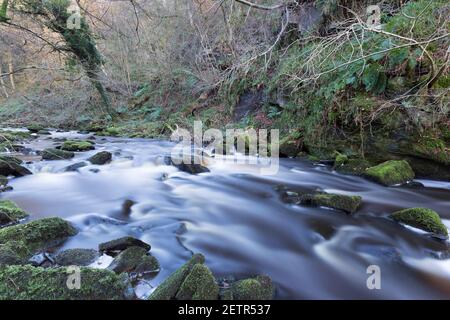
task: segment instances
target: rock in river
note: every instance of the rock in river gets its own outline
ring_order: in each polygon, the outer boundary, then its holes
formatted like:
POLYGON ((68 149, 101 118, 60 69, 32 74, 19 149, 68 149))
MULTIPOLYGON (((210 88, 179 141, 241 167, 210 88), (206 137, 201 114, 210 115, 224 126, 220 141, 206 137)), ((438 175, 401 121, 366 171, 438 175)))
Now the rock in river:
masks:
POLYGON ((3 176, 7 177, 11 175, 17 177, 19 177, 27 175, 32 174, 28 169, 22 166, 21 165, 22 161, 14 157, 8 156, 0 156, 0 175, 3 176))
POLYGON ((84 151, 93 150, 95 149, 94 142, 90 141, 69 140, 65 141, 61 147, 62 150, 69 151, 84 151))
POLYGON ((83 267, 79 268, 80 276, 79 288, 76 288, 77 284, 75 272, 65 267, 55 268, 47 268, 35 267, 27 265, 23 266, 14 265, 5 267, 0 269, 0 300, 106 300, 113 300, 134 299, 134 294, 127 274, 118 275, 108 270, 94 269, 83 267), (73 278, 72 282, 69 281, 73 278))
POLYGON ((150 245, 138 239, 132 237, 126 236, 128 237, 124 237, 103 243, 99 244, 99 251, 102 253, 109 253, 113 252, 122 251, 130 247, 136 246, 139 247, 143 248, 147 251, 150 251, 151 247, 150 245))
POLYGON ((15 223, 22 219, 23 219, 29 216, 28 215, 25 211, 20 208, 13 202, 9 200, 0 200, 0 225, 3 225, 11 223, 15 223))
POLYGON ((366 169, 364 175, 368 178, 386 186, 390 186, 398 184, 403 184, 414 179, 415 174, 407 161, 403 160, 400 161, 396 160, 390 160, 373 167, 371 167, 366 169))
POLYGON ((394 220, 431 233, 438 238, 443 239, 448 239, 448 232, 446 226, 442 222, 439 214, 434 211, 430 209, 424 208, 411 208, 398 211, 391 214, 391 218, 394 220))
POLYGON ((73 265, 80 266, 87 266, 94 262, 99 256, 98 252, 93 249, 68 249, 61 252, 55 257, 55 261, 58 265, 63 266, 69 266, 73 265))
POLYGON ((195 254, 189 261, 173 273, 161 284, 157 288, 150 296, 148 300, 168 300, 176 298, 176 299, 191 300, 218 300, 219 288, 214 278, 208 268, 204 264, 205 259, 203 255, 199 254, 195 254))
POLYGON ((108 163, 112 160, 112 155, 110 152, 106 151, 101 151, 89 158, 87 159, 93 164, 98 165, 102 165, 108 163))
POLYGON ((74 235, 78 232, 70 223, 60 218, 46 218, 38 220, 32 221, 25 224, 16 225, 0 229, 0 244, 5 244, 11 241, 21 242, 28 250, 31 255, 27 257, 30 258, 34 252, 48 248, 59 244, 64 241, 69 237, 74 235))
POLYGON ((347 213, 353 213, 357 211, 361 203, 362 198, 359 196, 350 196, 337 194, 319 193, 314 194, 307 194, 300 197, 300 203, 309 205, 320 206, 341 210, 347 213))
POLYGON ((42 151, 42 158, 45 160, 58 160, 69 159, 74 157, 74 153, 72 152, 61 150, 59 149, 49 148, 42 151))

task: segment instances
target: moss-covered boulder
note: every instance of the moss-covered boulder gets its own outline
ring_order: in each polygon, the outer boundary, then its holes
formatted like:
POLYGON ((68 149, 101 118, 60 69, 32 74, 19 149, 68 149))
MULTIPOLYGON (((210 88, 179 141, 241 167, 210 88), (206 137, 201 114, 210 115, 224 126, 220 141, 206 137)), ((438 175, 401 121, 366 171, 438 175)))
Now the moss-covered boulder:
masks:
POLYGON ((218 300, 219 288, 214 277, 208 267, 202 264, 195 264, 188 276, 186 277, 176 295, 176 299, 181 300, 218 300))
POLYGON ((58 160, 69 159, 74 157, 74 153, 69 151, 62 150, 53 148, 49 148, 42 151, 42 159, 47 160, 58 160))
POLYGON ((63 266, 73 266, 71 265, 80 266, 87 266, 93 263, 99 256, 98 252, 93 249, 68 249, 61 252, 56 255, 55 260, 56 264, 63 266))
POLYGON ((195 265, 199 264, 203 264, 205 260, 204 256, 200 254, 194 254, 188 262, 178 269, 167 278, 164 282, 160 284, 154 292, 150 295, 149 300, 169 300, 175 298, 179 290, 186 278, 191 272, 195 265))
POLYGON ((66 140, 61 147, 62 150, 75 152, 73 151, 78 151, 82 152, 83 151, 94 150, 95 148, 94 144, 92 141, 84 140, 86 141, 76 140, 66 140))
POLYGON ((142 257, 140 261, 135 268, 135 272, 139 274, 154 273, 158 272, 160 268, 159 262, 156 257, 149 255, 147 255, 142 257))
POLYGON ((355 175, 362 175, 364 174, 366 169, 370 167, 371 167, 371 165, 367 160, 358 158, 349 158, 345 159, 344 157, 336 157, 334 167, 334 169, 340 173, 344 174, 355 175))
POLYGON ((8 156, 0 156, 0 175, 5 177, 12 176, 19 177, 27 175, 32 174, 28 169, 22 166, 21 167, 22 162, 21 160, 14 157, 8 156))
POLYGON ((129 278, 124 274, 119 275, 107 270, 95 269, 80 267, 80 285, 77 289, 75 281, 71 282, 71 277, 75 271, 64 267, 58 268, 46 268, 27 266, 12 266, 0 267, 0 300, 120 300, 134 298, 131 294, 129 278))
POLYGON ((403 160, 390 160, 376 166, 366 169, 364 175, 368 178, 383 185, 390 186, 398 184, 403 184, 414 179, 415 174, 407 161, 403 160))
POLYGON ((36 133, 40 131, 40 130, 44 130, 44 127, 40 125, 35 124, 37 125, 31 125, 27 127, 28 131, 32 133, 36 133))
POLYGON ((134 246, 126 249, 119 254, 111 263, 108 267, 108 269, 117 273, 130 272, 134 271, 137 266, 143 261, 143 259, 147 254, 147 250, 141 247, 134 246))
POLYGON ((349 159, 347 155, 339 153, 337 153, 335 159, 334 163, 334 167, 339 167, 345 165, 348 161, 349 159))
POLYGON ((301 145, 298 139, 294 139, 296 138, 292 136, 288 136, 281 139, 279 145, 279 153, 280 157, 296 157, 301 151, 301 145))
POLYGON ((362 198, 359 196, 350 196, 337 194, 319 193, 314 194, 310 194, 302 195, 300 199, 300 203, 303 204, 317 206, 321 206, 341 210, 347 213, 353 213, 357 211, 361 204, 362 198))
POLYGON ((27 263, 27 258, 31 256, 30 252, 24 243, 20 241, 10 241, 0 245, 0 266, 5 265, 18 265, 27 263))
POLYGON ((7 227, 0 229, 0 244, 4 244, 10 241, 15 241, 22 242, 28 249, 31 253, 54 246, 64 241, 69 237, 75 235, 77 232, 75 228, 68 222, 60 218, 47 218, 39 220, 33 221, 28 223, 7 227))
POLYGON ((232 285, 228 292, 224 294, 225 299, 236 300, 269 300, 273 299, 274 293, 274 287, 270 277, 266 276, 256 276, 258 277, 241 280, 234 283, 232 285))
POLYGON ((125 236, 127 237, 124 237, 99 244, 99 251, 103 253, 111 253, 113 254, 131 247, 139 247, 143 248, 147 251, 150 251, 151 247, 151 245, 144 242, 138 239, 129 236, 125 236))
POLYGON ((446 226, 442 222, 439 214, 434 211, 430 209, 424 208, 411 208, 398 211, 393 213, 390 217, 394 220, 431 233, 437 237, 443 239, 448 239, 448 232, 446 226))
POLYGON ((20 208, 13 202, 9 200, 0 200, 0 225, 10 224, 11 223, 15 223, 27 217, 28 217, 28 215, 25 211, 20 208))
POLYGON ((106 151, 102 151, 98 153, 87 159, 93 164, 98 165, 103 165, 110 162, 112 159, 112 155, 110 152, 106 151))

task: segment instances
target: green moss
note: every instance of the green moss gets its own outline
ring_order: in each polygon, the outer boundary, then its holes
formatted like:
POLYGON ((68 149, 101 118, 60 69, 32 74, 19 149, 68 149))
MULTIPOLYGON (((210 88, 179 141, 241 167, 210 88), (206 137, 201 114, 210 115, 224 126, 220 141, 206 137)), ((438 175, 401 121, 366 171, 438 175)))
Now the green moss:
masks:
POLYGON ((26 263, 27 259, 31 254, 26 246, 23 242, 19 241, 10 241, 4 244, 0 244, 0 266, 5 265, 18 265, 26 263))
POLYGON ((66 268, 47 268, 47 269, 29 266, 9 266, 0 268, 0 300, 116 300, 129 298, 128 293, 130 284, 127 277, 114 274, 113 272, 106 270, 84 268, 80 268, 80 289, 69 289, 67 285, 68 277, 74 273, 66 268))
POLYGON ((181 286, 176 295, 176 299, 181 300, 218 300, 219 288, 210 270, 204 265, 200 264, 196 264, 183 282, 181 286))
POLYGON ((142 260, 147 254, 147 250, 140 247, 134 246, 127 249, 123 251, 113 260, 108 269, 117 273, 128 272, 132 271, 140 264, 142 260))
POLYGON ((335 158, 334 166, 337 167, 342 166, 346 163, 347 163, 349 159, 348 158, 346 155, 339 153, 338 152, 335 158))
POLYGON ((148 272, 154 273, 159 271, 160 267, 159 262, 156 257, 149 255, 145 255, 147 256, 142 257, 135 269, 135 272, 140 273, 150 273, 148 272))
POLYGON ((348 213, 353 213, 357 211, 361 203, 362 198, 359 196, 351 196, 335 194, 318 193, 316 194, 308 194, 302 196, 300 202, 303 204, 309 204, 317 206, 321 206, 341 210, 348 213))
POLYGON ((0 244, 4 244, 10 241, 20 241, 24 243, 30 252, 47 248, 55 245, 65 240, 69 237, 75 235, 77 232, 73 226, 64 220, 57 218, 44 218, 46 219, 37 220, 24 224, 7 227, 0 229, 0 244))
POLYGON ((20 208, 13 202, 9 200, 0 200, 0 225, 5 224, 18 222, 18 221, 27 217, 28 217, 28 215, 25 211, 20 208))
POLYGON ((42 158, 45 160, 54 160, 69 159, 74 157, 74 153, 70 151, 60 150, 61 149, 47 148, 49 149, 45 149, 42 153, 42 158))
POLYGON ((233 284, 231 289, 232 293, 233 300, 269 300, 273 298, 274 289, 272 282, 270 278, 265 276, 257 276, 259 277, 248 279, 240 280, 233 284))
POLYGON ((441 220, 439 215, 434 211, 430 209, 424 208, 412 208, 394 212, 391 216, 392 219, 423 230, 434 234, 440 238, 448 239, 448 233, 447 229, 441 220))
POLYGON ((413 148, 410 154, 425 158, 430 159, 442 164, 446 165, 450 165, 450 147, 447 146, 444 141, 436 138, 428 137, 422 137, 417 143, 413 144, 413 148))
POLYGON ((93 142, 89 141, 88 141, 87 141, 67 140, 69 141, 65 141, 61 147, 62 150, 69 151, 86 151, 95 149, 93 142))
POLYGON ((99 256, 97 251, 92 249, 69 249, 61 252, 55 257, 55 261, 58 265, 63 266, 70 266, 74 265, 79 266, 86 266, 94 262, 97 257, 99 256))
POLYGON ((189 261, 173 273, 161 284, 157 288, 154 292, 150 295, 149 300, 169 300, 174 298, 184 281, 191 271, 195 265, 199 264, 203 264, 205 259, 203 255, 199 254, 195 254, 189 261))
POLYGON ((373 167, 371 167, 365 170, 365 176, 372 180, 387 186, 390 186, 398 184, 402 184, 414 179, 415 175, 414 172, 407 161, 403 160, 390 160, 373 167))

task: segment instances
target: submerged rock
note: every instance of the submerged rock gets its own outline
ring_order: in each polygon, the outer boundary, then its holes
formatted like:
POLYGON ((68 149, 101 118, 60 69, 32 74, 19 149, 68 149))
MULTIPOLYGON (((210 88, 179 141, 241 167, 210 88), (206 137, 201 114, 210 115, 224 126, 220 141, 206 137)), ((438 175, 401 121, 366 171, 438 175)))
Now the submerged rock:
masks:
POLYGON ((394 220, 431 233, 438 238, 443 239, 448 239, 448 232, 446 226, 442 222, 439 214, 434 211, 430 209, 424 208, 411 208, 398 211, 393 213, 390 217, 394 220))
POLYGON ((140 247, 146 250, 146 251, 150 251, 151 247, 150 244, 148 244, 138 239, 128 236, 103 243, 99 244, 99 251, 103 253, 109 253, 113 252, 122 251, 130 247, 140 247))
POLYGON ((29 266, 8 266, 0 269, 0 300, 116 300, 131 299, 135 297, 130 294, 130 283, 128 278, 125 274, 121 275, 117 275, 109 270, 93 269, 82 267, 79 269, 80 273, 79 289, 77 287, 75 271, 65 267, 57 268, 47 268, 29 266))
POLYGON ((172 165, 174 166, 181 171, 186 172, 191 174, 195 174, 209 172, 211 171, 206 167, 201 164, 194 163, 194 159, 189 163, 184 163, 186 162, 182 161, 184 159, 173 159, 173 158, 169 156, 170 157, 165 157, 165 160, 164 160, 167 165, 172 165))
POLYGON ((87 266, 94 262, 99 256, 98 252, 93 249, 68 249, 63 251, 56 255, 55 260, 56 263, 61 266, 69 266, 73 265, 80 266, 87 266))
POLYGON ((54 246, 64 241, 69 237, 74 235, 78 232, 70 223, 60 218, 45 218, 43 219, 34 221, 23 224, 7 227, 0 229, 0 244, 4 244, 13 241, 22 242, 31 253, 54 246))
POLYGON ((102 165, 108 163, 112 160, 112 155, 110 152, 106 151, 102 151, 98 153, 87 159, 93 164, 98 165, 102 165))
MULTIPOLYGON (((203 255, 199 254, 194 254, 190 260, 185 264, 169 276, 164 282, 160 284, 154 292, 150 295, 149 300, 167 300, 174 299, 182 286, 184 282, 190 274, 194 267, 199 264, 203 266, 205 259, 203 255)), ((199 272, 198 270, 195 272, 199 272)), ((188 286, 188 284, 185 285, 188 286)))
POLYGON ((83 151, 94 150, 95 148, 94 143, 91 141, 86 141, 70 140, 66 140, 61 147, 62 150, 69 151, 83 151))
POLYGON ((398 184, 403 184, 409 181, 414 179, 415 175, 414 172, 407 161, 403 160, 390 160, 376 166, 366 169, 364 175, 368 178, 386 186, 390 186, 398 184))
POLYGON ((25 211, 20 208, 13 202, 9 200, 0 200, 0 225, 8 224, 11 223, 15 223, 24 218, 28 217, 28 215, 25 211))
POLYGON ((67 151, 58 149, 50 148, 43 150, 42 155, 42 159, 47 160, 58 160, 69 159, 74 157, 74 153, 72 152, 67 151))
POLYGON ((361 203, 362 199, 360 196, 351 196, 336 194, 320 193, 315 194, 307 194, 300 197, 300 203, 309 205, 320 206, 341 210, 348 213, 353 213, 357 211, 361 203))
POLYGON ((19 177, 27 175, 32 174, 28 169, 22 166, 21 165, 22 161, 14 157, 6 156, 0 156, 0 175, 3 176, 7 177, 13 175, 11 176, 19 177))
POLYGON ((83 162, 79 162, 74 164, 73 164, 66 167, 65 170, 66 172, 70 172, 79 171, 77 170, 83 167, 87 166, 87 163, 83 162))
POLYGON ((223 294, 223 299, 228 300, 272 300, 274 293, 274 289, 271 278, 267 276, 258 276, 255 278, 245 279, 236 282, 232 284, 231 288, 227 290, 223 294))

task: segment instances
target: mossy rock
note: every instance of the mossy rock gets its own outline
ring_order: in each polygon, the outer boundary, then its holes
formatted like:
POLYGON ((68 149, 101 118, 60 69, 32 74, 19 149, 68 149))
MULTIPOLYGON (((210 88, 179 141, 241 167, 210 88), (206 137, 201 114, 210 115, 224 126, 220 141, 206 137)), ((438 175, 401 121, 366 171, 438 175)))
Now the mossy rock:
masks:
POLYGON ((15 223, 27 217, 28 217, 28 215, 25 211, 20 208, 13 202, 9 200, 0 200, 0 225, 8 224, 11 223, 15 223))
POLYGON ((134 271, 140 274, 151 273, 159 272, 160 266, 159 262, 156 257, 149 255, 145 255, 147 256, 142 257, 140 261, 137 265, 134 271))
POLYGON ((59 149, 49 148, 42 151, 42 158, 45 160, 58 160, 69 159, 74 157, 74 153, 70 151, 61 150, 59 149))
POLYGON ((94 262, 99 256, 98 252, 93 249, 68 249, 56 254, 55 261, 58 265, 63 266, 73 266, 71 265, 80 266, 87 266, 94 262))
POLYGON ((424 137, 412 145, 412 149, 407 150, 410 155, 421 157, 435 161, 446 166, 450 166, 450 147, 444 141, 440 139, 427 137, 424 137))
POLYGON ((93 164, 98 165, 103 165, 110 162, 112 159, 112 155, 110 152, 106 151, 102 151, 98 153, 87 159, 89 161, 93 164))
POLYGON ((195 265, 199 264, 203 264, 205 260, 204 256, 200 254, 194 254, 188 262, 178 269, 173 273, 162 283, 158 286, 154 292, 150 295, 149 300, 169 300, 175 298, 177 293, 184 281, 191 271, 195 265))
POLYGON ((398 184, 403 184, 414 179, 415 174, 407 161, 403 160, 390 160, 376 166, 366 169, 364 175, 368 178, 374 181, 386 186, 390 186, 398 184))
POLYGON ((12 176, 19 177, 27 175, 32 174, 28 169, 22 166, 21 167, 22 162, 21 160, 14 157, 8 156, 0 156, 0 175, 5 177, 12 176))
POLYGON ((339 167, 345 165, 348 161, 349 160, 348 156, 340 153, 337 153, 336 157, 335 158, 334 165, 335 167, 339 167))
POLYGON ((32 133, 36 133, 40 131, 40 130, 44 130, 44 127, 40 125, 31 125, 27 127, 28 131, 32 133))
POLYGON ((216 282, 214 277, 208 267, 202 264, 195 264, 188 276, 186 277, 176 295, 176 300, 217 300, 219 293, 219 288, 216 282))
POLYGON ((439 214, 434 211, 430 209, 424 208, 411 208, 398 211, 393 213, 390 217, 394 220, 431 233, 437 237, 441 239, 448 239, 448 232, 446 226, 442 222, 439 214))
POLYGON ((288 136, 280 140, 279 147, 279 153, 280 157, 296 157, 301 151, 301 145, 299 141, 295 139, 294 139, 290 136, 288 136))
POLYGON ((27 258, 32 255, 31 254, 26 246, 23 242, 19 241, 10 241, 4 244, 0 244, 0 266, 5 265, 17 265, 24 264, 27 262, 27 258))
POLYGON ((70 223, 60 218, 46 218, 18 225, 7 227, 0 229, 0 244, 4 244, 10 241, 18 241, 23 242, 31 253, 54 246, 64 241, 69 237, 74 235, 78 232, 70 223))
POLYGON ((272 282, 270 278, 266 276, 259 276, 255 278, 246 279, 238 281, 232 284, 231 290, 231 295, 228 295, 228 298, 232 298, 232 300, 269 300, 273 299, 274 292, 274 288, 272 282))
POLYGON ((123 251, 116 257, 114 259, 108 267, 108 269, 117 273, 130 272, 134 271, 137 266, 143 261, 143 259, 147 254, 147 250, 141 247, 134 246, 127 249, 123 251))
POLYGON ((356 158, 349 158, 351 159, 347 159, 345 162, 341 162, 339 163, 335 162, 334 169, 340 173, 344 174, 357 175, 362 175, 364 174, 366 169, 370 167, 371 165, 367 160, 356 158))
POLYGON ((61 147, 62 150, 69 151, 73 151, 71 152, 77 151, 81 152, 83 151, 94 150, 95 148, 94 143, 90 141, 66 140, 61 147))
POLYGON ((107 270, 95 269, 80 267, 80 288, 69 288, 68 283, 70 284, 70 276, 74 274, 73 270, 68 269, 64 267, 58 268, 49 268, 33 267, 29 265, 23 266, 14 266, 0 267, 0 300, 120 300, 133 298, 130 294, 130 284, 127 275, 119 275, 107 270))
POLYGON ((321 206, 335 209, 344 211, 351 214, 357 211, 361 204, 362 198, 359 196, 351 196, 336 194, 320 193, 315 194, 310 194, 302 195, 300 202, 301 204, 305 204, 317 206, 321 206))
POLYGON ((139 247, 143 248, 147 251, 150 251, 151 247, 151 245, 144 242, 138 239, 128 236, 113 240, 103 243, 99 244, 99 251, 103 253, 103 252, 108 253, 114 253, 114 252, 126 250, 127 248, 134 247, 139 247))

